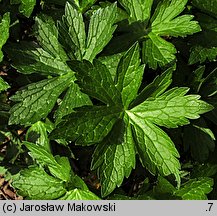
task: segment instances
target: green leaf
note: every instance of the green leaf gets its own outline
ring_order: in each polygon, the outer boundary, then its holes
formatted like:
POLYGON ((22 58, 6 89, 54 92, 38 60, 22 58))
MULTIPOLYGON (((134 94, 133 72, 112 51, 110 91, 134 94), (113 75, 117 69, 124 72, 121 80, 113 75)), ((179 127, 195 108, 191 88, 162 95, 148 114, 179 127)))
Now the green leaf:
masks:
POLYGON ((27 17, 29 18, 32 13, 34 8, 36 4, 36 0, 10 0, 10 3, 13 4, 20 4, 19 9, 20 13, 21 13, 27 17))
POLYGON ((55 114, 56 122, 57 123, 59 123, 61 119, 65 116, 74 112, 74 108, 80 107, 86 105, 92 105, 92 103, 88 96, 80 91, 80 89, 77 84, 73 83, 72 82, 66 93, 55 114))
POLYGON ((3 80, 4 79, 0 77, 0 92, 7 90, 9 88, 10 88, 9 84, 3 80))
POLYGON ((202 82, 200 88, 200 94, 205 97, 208 98, 206 97, 211 97, 216 95, 217 93, 217 68, 215 68, 202 82))
POLYGON ((12 107, 10 111, 11 113, 9 124, 20 124, 27 125, 32 124, 47 116, 54 106, 59 96, 67 87, 72 80, 72 76, 69 72, 69 74, 62 76, 45 80, 40 81, 36 83, 33 83, 27 86, 26 89, 19 91, 10 99, 14 101, 19 102, 12 107))
POLYGON ((117 68, 117 74, 115 80, 116 84, 116 88, 121 92, 123 104, 126 109, 132 101, 137 95, 138 90, 141 84, 142 78, 143 78, 144 66, 140 66, 141 60, 140 62, 140 57, 139 48, 138 44, 136 44, 130 48, 123 56, 120 61, 117 68))
POLYGON ((71 168, 68 158, 58 156, 55 158, 47 149, 42 146, 33 143, 25 142, 24 141, 25 146, 29 149, 31 153, 30 154, 33 159, 37 160, 38 163, 43 166, 45 165, 48 166, 49 170, 53 176, 62 180, 66 182, 69 181, 71 174, 71 168))
POLYGON ((192 0, 192 4, 199 9, 203 11, 209 13, 207 14, 212 14, 215 18, 217 14, 217 1, 215 0, 204 1, 202 0, 192 0))
POLYGON ((66 193, 66 190, 62 181, 48 175, 42 168, 38 167, 30 167, 27 169, 25 169, 20 172, 17 178, 15 178, 13 182, 13 186, 18 189, 18 193, 28 199, 42 200, 46 200, 57 199, 59 198, 66 193))
POLYGON ((176 57, 175 58, 176 51, 175 47, 172 43, 168 42, 155 34, 151 32, 148 34, 148 38, 143 43, 143 51, 142 49, 143 54, 144 62, 149 65, 152 69, 157 69, 157 66, 163 67, 173 63, 175 61, 176 57))
POLYGON ((204 162, 208 159, 209 153, 211 150, 213 152, 215 148, 215 137, 213 133, 208 127, 206 124, 205 119, 201 118, 196 121, 193 121, 191 125, 184 127, 184 134, 183 139, 185 150, 186 151, 190 149, 192 157, 196 160, 200 162, 204 162))
POLYGON ((151 97, 139 105, 135 107, 131 110, 135 115, 142 119, 144 119, 160 126, 164 126, 169 128, 173 128, 184 125, 189 124, 189 119, 196 119, 200 117, 199 115, 209 111, 213 109, 213 107, 207 103, 198 99, 201 97, 198 95, 184 95, 190 90, 187 88, 174 88, 155 98, 151 98, 151 97))
POLYGON ((119 119, 115 124, 109 135, 100 143, 98 145, 93 155, 92 165, 92 169, 97 169, 102 188, 101 193, 103 197, 104 197, 111 193, 117 185, 118 187, 122 184, 124 177, 128 177, 130 175, 132 168, 135 168, 135 156, 134 143, 132 135, 131 126, 130 128, 129 120, 125 119, 125 121, 119 119))
POLYGON ((19 8, 20 12, 26 16, 26 17, 30 17, 30 15, 31 15, 35 5, 36 5, 36 0, 21 0, 21 4, 19 8))
POLYGON ((106 66, 110 73, 113 79, 113 81, 116 76, 116 73, 118 65, 122 56, 123 56, 123 53, 118 53, 116 54, 107 56, 103 56, 98 58, 99 61, 106 66))
POLYGON ((169 68, 163 73, 155 78, 153 82, 147 85, 139 94, 136 98, 131 105, 131 107, 137 106, 138 105, 147 99, 147 98, 152 97, 157 97, 161 94, 169 87, 172 82, 172 73, 174 70, 174 68, 172 67, 170 68, 169 68))
POLYGON ((35 123, 31 125, 31 126, 28 130, 26 134, 26 139, 28 142, 35 143, 42 146, 49 152, 51 152, 50 144, 48 136, 48 131, 45 123, 39 121, 35 123))
POLYGON ((64 196, 59 199, 60 200, 100 200, 100 198, 90 191, 87 191, 79 189, 73 189, 75 190, 68 191, 64 196))
POLYGON ((205 177, 209 177, 214 176, 217 172, 217 164, 213 164, 207 163, 206 164, 198 165, 196 168, 195 166, 191 174, 191 178, 205 177))
POLYGON ((50 16, 42 15, 37 17, 36 16, 35 22, 36 20, 35 27, 35 34, 38 42, 43 49, 43 50, 47 52, 56 59, 62 60, 64 62, 68 60, 68 58, 65 52, 62 47, 58 41, 58 31, 55 25, 55 23, 50 16))
POLYGON ((212 62, 210 61, 215 61, 217 57, 217 47, 208 48, 200 46, 199 44, 198 46, 196 46, 192 47, 189 59, 189 64, 194 64, 199 62, 200 63, 204 63, 206 60, 212 62))
POLYGON ((72 71, 71 70, 66 63, 62 61, 62 59, 54 57, 54 56, 47 52, 36 44, 35 43, 27 42, 22 42, 18 44, 11 44, 6 47, 6 51, 9 56, 12 60, 13 61, 13 65, 20 73, 29 74, 34 73, 38 73, 44 75, 62 75, 72 71))
POLYGON ((179 174, 180 164, 177 158, 179 158, 179 154, 175 147, 174 143, 172 141, 166 133, 154 124, 144 118, 142 118, 130 111, 127 111, 131 123, 133 128, 135 139, 136 144, 136 148, 140 157, 141 162, 152 174, 156 174, 159 172, 161 175, 166 176, 172 174, 176 177, 178 184, 180 184, 180 178, 179 174))
POLYGON ((90 20, 88 33, 86 47, 86 51, 84 57, 84 59, 88 60, 92 62, 96 55, 101 52, 111 39, 116 28, 114 24, 115 20, 116 20, 117 8, 116 3, 115 3, 110 6, 103 8, 99 8, 99 9, 95 11, 90 20))
POLYGON ((131 22, 136 21, 144 21, 149 19, 150 17, 153 0, 145 0, 147 1, 141 0, 120 0, 120 2, 122 5, 127 11, 130 16, 130 20, 131 22))
POLYGON ((152 32, 158 35, 165 36, 172 36, 176 37, 181 36, 183 37, 200 31, 201 29, 197 21, 192 21, 192 20, 194 16, 190 15, 184 15, 177 17, 185 8, 185 6, 187 2, 187 0, 174 0, 170 1, 166 0, 162 0, 158 5, 156 9, 154 14, 151 19, 151 24, 152 32))
POLYGON ((121 100, 121 95, 117 88, 116 88, 111 76, 111 75, 105 65, 104 65, 100 62, 98 60, 94 60, 92 65, 89 61, 84 60, 83 62, 73 61, 68 63, 72 70, 76 72, 76 78, 78 79, 78 83, 82 91, 90 96, 94 97, 103 102, 106 104, 111 105, 119 104, 121 100))
POLYGON ((85 26, 83 20, 82 13, 75 9, 71 4, 67 2, 65 8, 65 14, 62 18, 62 19, 58 24, 60 40, 61 43, 64 47, 67 52, 68 55, 73 59, 82 60, 85 52, 86 44, 86 39, 85 26))
POLYGON ((116 120, 120 115, 121 111, 119 107, 94 106, 88 106, 86 107, 82 107, 75 110, 77 111, 69 115, 63 120, 51 134, 51 139, 61 138, 63 137, 67 140, 76 141, 77 144, 84 145, 90 145, 99 142, 109 133, 113 126, 116 120))
POLYGON ((212 190, 213 183, 213 179, 206 177, 201 177, 201 178, 189 180, 182 188, 175 192, 175 195, 180 197, 185 200, 207 200, 206 194, 210 193, 212 190))
POLYGON ((1 34, 0 41, 0 62, 1 62, 3 58, 3 54, 1 50, 3 45, 5 44, 9 36, 10 19, 10 13, 5 13, 2 18, 2 20, 0 16, 0 30, 1 34))

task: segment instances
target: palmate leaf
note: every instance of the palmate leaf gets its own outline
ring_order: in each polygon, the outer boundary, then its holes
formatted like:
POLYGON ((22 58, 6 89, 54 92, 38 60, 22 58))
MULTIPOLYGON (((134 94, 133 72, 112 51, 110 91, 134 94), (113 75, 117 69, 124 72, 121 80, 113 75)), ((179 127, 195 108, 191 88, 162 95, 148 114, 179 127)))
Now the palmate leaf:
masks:
MULTIPOLYGON (((194 16, 190 15, 186 15, 178 16, 184 10, 188 0, 164 0, 159 2, 152 17, 150 18, 151 9, 153 0, 144 1, 136 0, 137 1, 127 0, 123 0, 119 3, 121 3, 128 13, 130 17, 129 21, 134 23, 140 21, 144 25, 139 29, 144 28, 143 35, 145 36, 141 36, 138 29, 138 37, 136 40, 143 40, 143 62, 149 65, 152 69, 156 69, 158 66, 163 67, 168 66, 176 60, 175 54, 177 53, 175 46, 171 43, 160 37, 161 36, 170 36, 177 37, 179 36, 184 37, 195 33, 201 31, 201 29, 197 21, 192 21, 194 16), (147 27, 148 19, 150 19, 150 23, 147 27)), ((131 32, 131 36, 132 34, 135 32, 131 32)))
POLYGON ((22 42, 19 44, 12 44, 7 47, 7 51, 13 62, 15 68, 20 72, 25 74, 38 73, 43 75, 60 76, 59 78, 51 78, 32 85, 30 88, 33 88, 42 85, 40 88, 46 88, 37 97, 33 91, 28 91, 28 98, 24 103, 24 98, 15 99, 20 94, 18 91, 17 95, 12 100, 20 101, 20 103, 15 105, 11 110, 12 116, 10 120, 10 124, 27 124, 34 123, 46 117, 52 109, 58 98, 65 91, 65 97, 61 100, 58 108, 54 115, 56 122, 60 122, 63 117, 73 112, 73 109, 80 106, 92 104, 88 96, 80 91, 78 85, 74 83, 75 79, 73 72, 73 67, 71 70, 66 63, 70 58, 79 60, 86 59, 92 61, 96 56, 107 44, 111 38, 115 28, 114 24, 116 16, 116 12, 117 8, 116 4, 112 4, 104 8, 97 9, 90 19, 88 34, 86 39, 85 26, 82 15, 77 9, 68 3, 67 2, 65 9, 65 14, 59 24, 57 29, 52 18, 42 15, 41 15, 36 18, 36 23, 34 27, 38 44, 34 43, 22 42), (71 74, 71 78, 64 83, 62 77, 67 74, 71 74), (27 115, 28 107, 31 107, 31 111, 27 115), (52 97, 48 98, 52 91, 52 97), (51 87, 50 82, 52 82, 53 89, 51 87), (47 107, 41 107, 43 106, 47 103, 47 107), (48 83, 49 87, 47 86, 46 82, 48 83), (23 111, 25 114, 21 115, 23 111))
POLYGON ((180 185, 180 177, 179 173, 180 165, 178 158, 179 154, 174 144, 167 134, 157 126, 164 126, 171 128, 190 123, 188 119, 198 119, 200 114, 210 111, 213 107, 205 102, 200 100, 198 95, 186 95, 188 88, 174 88, 165 92, 171 82, 172 72, 174 68, 169 69, 164 73, 158 77, 138 95, 139 86, 143 77, 143 66, 140 66, 138 45, 134 44, 122 57, 118 64, 116 76, 114 80, 106 67, 96 61, 92 64, 86 61, 80 62, 75 62, 68 64, 75 69, 77 79, 82 91, 108 105, 84 107, 78 108, 75 113, 65 117, 64 119, 51 134, 51 138, 54 139, 65 137, 69 140, 75 141, 77 144, 86 145, 98 144, 93 156, 92 169, 97 169, 102 187, 101 194, 105 196, 111 193, 116 186, 120 186, 124 178, 128 176, 135 165, 135 148, 143 165, 153 174, 169 175, 171 174, 175 175, 178 185, 180 185), (131 102, 135 99, 135 103, 131 102))

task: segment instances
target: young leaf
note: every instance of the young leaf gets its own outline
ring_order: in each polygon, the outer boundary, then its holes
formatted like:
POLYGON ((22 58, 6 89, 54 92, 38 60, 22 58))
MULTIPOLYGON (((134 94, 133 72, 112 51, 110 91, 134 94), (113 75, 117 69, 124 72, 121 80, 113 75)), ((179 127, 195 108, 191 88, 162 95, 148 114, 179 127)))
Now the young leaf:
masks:
POLYGON ((2 20, 0 16, 0 30, 1 34, 0 41, 0 62, 1 62, 3 58, 3 54, 1 50, 3 45, 5 44, 9 36, 10 19, 10 15, 9 13, 5 13, 2 18, 2 20))
POLYGON ((68 191, 64 196, 59 199, 60 200, 100 200, 100 198, 90 191, 87 191, 79 189, 73 189, 75 190, 68 191))
POLYGON ((13 106, 11 110, 11 114, 9 122, 11 124, 19 124, 28 125, 34 123, 38 121, 42 118, 45 118, 54 106, 56 102, 58 97, 67 87, 72 80, 73 75, 72 77, 71 73, 66 75, 41 81, 37 83, 33 83, 27 86, 26 89, 19 91, 15 95, 11 97, 11 100, 19 102, 13 106))
POLYGON ((193 179, 187 182, 182 188, 175 192, 175 195, 180 197, 185 200, 205 200, 207 199, 206 194, 210 193, 212 190, 213 183, 213 179, 206 177, 200 177, 202 178, 194 179, 193 179))
POLYGON ((31 153, 30 154, 33 159, 36 159, 39 164, 43 166, 45 165, 48 166, 49 170, 53 176, 62 180, 66 182, 70 180, 71 172, 71 168, 68 158, 61 157, 63 158, 57 157, 57 160, 55 159, 53 155, 42 146, 33 143, 25 142, 24 141, 25 146, 29 149, 31 153))
POLYGON ((117 8, 116 4, 112 4, 112 5, 105 8, 101 8, 94 12, 92 16, 90 21, 88 33, 86 47, 86 51, 84 57, 84 59, 88 60, 92 62, 96 55, 101 52, 111 39, 116 27, 114 23, 116 19, 117 8))
POLYGON ((50 144, 48 136, 47 128, 45 123, 40 121, 39 121, 34 124, 32 124, 30 128, 28 130, 26 134, 26 139, 28 142, 35 143, 42 146, 49 152, 51 152, 50 144))
POLYGON ((18 193, 28 199, 40 200, 42 199, 46 200, 57 199, 64 195, 66 193, 66 189, 64 187, 64 183, 60 180, 53 177, 47 174, 42 168, 36 166, 34 167, 30 167, 27 169, 22 170, 19 174, 13 181, 13 186, 18 189, 18 193))

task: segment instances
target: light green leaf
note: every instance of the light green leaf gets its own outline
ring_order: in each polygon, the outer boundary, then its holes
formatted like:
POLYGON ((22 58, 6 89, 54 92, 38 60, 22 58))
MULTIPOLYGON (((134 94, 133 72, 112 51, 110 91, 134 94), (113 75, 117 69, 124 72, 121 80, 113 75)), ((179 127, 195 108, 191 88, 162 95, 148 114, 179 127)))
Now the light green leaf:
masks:
POLYGON ((65 14, 62 18, 62 19, 58 24, 60 40, 61 43, 64 47, 67 52, 67 53, 71 58, 72 59, 82 60, 85 51, 86 43, 86 39, 85 26, 83 20, 82 13, 80 12, 69 3, 67 1, 65 8, 65 14))
POLYGON ((80 89, 77 84, 73 83, 71 83, 71 84, 66 93, 66 94, 63 99, 55 114, 56 122, 57 123, 59 123, 61 119, 65 116, 74 112, 74 108, 80 107, 86 105, 92 105, 92 103, 88 96, 80 91, 80 89))
POLYGON ((31 125, 31 126, 28 130, 26 134, 26 139, 28 142, 35 143, 42 146, 49 152, 51 152, 49 140, 48 135, 46 124, 43 122, 39 121, 35 123, 31 125))
POLYGON ((13 186, 18 189, 18 193, 28 199, 42 200, 46 200, 57 199, 59 198, 66 193, 66 189, 64 187, 64 183, 60 180, 48 175, 43 169, 35 166, 36 167, 30 167, 21 171, 17 178, 15 178, 13 182, 13 186))
POLYGON ((135 44, 124 54, 119 63, 117 69, 117 74, 115 80, 117 89, 121 92, 122 97, 122 101, 125 108, 127 108, 132 101, 137 95, 139 87, 140 87, 143 76, 144 69, 144 65, 140 66, 141 61, 140 60, 140 55, 139 48, 138 44, 135 44))
POLYGON ((131 111, 127 111, 131 123, 133 128, 136 144, 136 146, 141 162, 151 173, 156 175, 159 172, 161 175, 166 176, 172 174, 176 177, 176 180, 179 186, 180 183, 180 178, 179 174, 180 164, 178 158, 179 158, 179 154, 175 147, 174 143, 172 141, 166 133, 154 124, 147 120, 138 116, 131 111))
POLYGON ((93 61, 93 64, 85 60, 83 62, 75 61, 70 62, 68 63, 72 70, 76 72, 76 78, 78 79, 78 83, 82 91, 90 96, 91 96, 109 105, 116 105, 120 103, 121 101, 121 95, 117 88, 116 88, 111 76, 111 75, 106 67, 100 61, 96 60, 93 61))
POLYGON ((9 84, 0 77, 0 92, 7 90, 9 88, 10 88, 9 84))
POLYGON ((169 128, 173 128, 184 125, 189 124, 189 119, 196 119, 200 117, 199 115, 209 111, 213 109, 213 107, 207 103, 198 99, 201 97, 198 95, 184 95, 190 90, 187 88, 174 88, 155 98, 150 98, 145 101, 131 110, 135 115, 142 119, 144 119, 160 126, 164 126, 169 128))
POLYGON ((197 21, 193 21, 191 20, 195 17, 192 15, 182 15, 168 22, 168 23, 163 21, 157 24, 152 24, 152 32, 158 35, 163 36, 172 36, 177 37, 179 36, 184 37, 188 35, 191 35, 197 32, 201 31, 201 29, 197 21))
POLYGON ((116 3, 115 3, 110 6, 103 8, 99 8, 99 9, 95 11, 90 20, 88 34, 86 46, 86 51, 84 57, 84 59, 88 60, 92 62, 96 55, 101 52, 111 39, 116 28, 114 24, 116 19, 117 9, 116 3))
POLYGON ((213 179, 206 177, 201 177, 201 178, 189 180, 182 188, 175 192, 175 195, 180 197, 184 200, 207 200, 206 194, 210 193, 212 191, 212 187, 214 183, 213 180, 213 179))
POLYGON ((27 125, 32 124, 47 116, 54 106, 59 96, 67 87, 72 80, 72 74, 69 74, 62 76, 49 79, 40 81, 36 83, 33 83, 27 86, 26 89, 19 91, 10 99, 14 101, 19 102, 12 107, 10 111, 11 115, 10 117, 9 124, 20 124, 27 125))
POLYGON ((57 156, 55 159, 54 157, 47 149, 42 146, 33 143, 25 142, 24 141, 25 146, 30 150, 30 154, 32 158, 36 160, 39 164, 43 166, 47 166, 52 175, 66 182, 69 181, 71 174, 71 168, 68 158, 57 156))
POLYGON ((144 62, 149 65, 152 69, 157 69, 157 66, 164 67, 168 65, 173 63, 175 61, 176 57, 175 58, 176 51, 175 47, 172 43, 168 42, 155 34, 151 32, 148 34, 148 38, 143 43, 143 54, 144 62))
POLYGON ((54 57, 54 56, 47 52, 36 44, 35 43, 27 42, 22 42, 18 44, 11 44, 6 47, 6 51, 9 56, 12 60, 13 62, 13 66, 20 72, 25 74, 38 73, 44 75, 62 75, 72 71, 71 70, 66 63, 62 61, 62 59, 54 57))
POLYGON ((92 169, 97 169, 99 178, 102 186, 101 192, 103 197, 104 197, 111 193, 117 185, 118 187, 122 184, 124 177, 128 177, 130 175, 132 168, 135 168, 135 156, 134 143, 132 135, 131 126, 130 128, 129 120, 125 119, 125 121, 119 119, 115 124, 109 135, 100 143, 98 145, 93 155, 92 165, 92 169))
POLYGON ((130 20, 131 22, 136 21, 144 21, 149 19, 150 17, 153 0, 120 0, 120 2, 122 5, 126 10, 130 16, 130 20))
POLYGON ((83 107, 79 108, 73 113, 69 115, 62 121, 58 124, 56 129, 52 132, 51 137, 53 139, 61 138, 63 137, 67 140, 76 141, 77 144, 84 145, 90 145, 99 142, 109 133, 113 126, 116 120, 120 115, 121 111, 119 107, 94 106, 93 106, 83 107))
POLYGON ((79 189, 73 189, 75 190, 68 191, 64 196, 59 199, 60 200, 100 200, 100 198, 90 191, 87 191, 79 189))
POLYGON ((3 58, 3 54, 1 50, 3 45, 5 44, 9 36, 10 19, 10 13, 5 13, 2 18, 2 20, 0 16, 0 35, 1 33, 0 42, 0 62, 1 62, 3 58))
POLYGON ((56 59, 63 60, 61 61, 66 62, 68 59, 67 55, 58 41, 58 31, 55 25, 55 23, 50 16, 42 15, 37 17, 36 16, 35 22, 36 20, 35 27, 35 33, 38 42, 43 49, 43 50, 47 52, 56 59))

